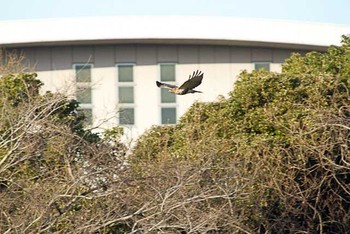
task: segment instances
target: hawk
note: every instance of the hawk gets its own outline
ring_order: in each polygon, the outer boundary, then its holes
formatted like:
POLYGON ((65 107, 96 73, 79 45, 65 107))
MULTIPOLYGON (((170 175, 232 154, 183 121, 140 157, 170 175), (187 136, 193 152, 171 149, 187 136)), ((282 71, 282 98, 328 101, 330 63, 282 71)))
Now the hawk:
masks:
POLYGON ((156 80, 156 85, 161 88, 165 88, 169 89, 169 92, 179 95, 184 95, 190 93, 201 93, 203 92, 194 90, 194 88, 200 85, 202 81, 203 77, 203 73, 202 72, 197 70, 196 72, 193 72, 192 76, 190 75, 188 80, 186 81, 180 86, 173 85, 164 83, 157 81, 156 80))

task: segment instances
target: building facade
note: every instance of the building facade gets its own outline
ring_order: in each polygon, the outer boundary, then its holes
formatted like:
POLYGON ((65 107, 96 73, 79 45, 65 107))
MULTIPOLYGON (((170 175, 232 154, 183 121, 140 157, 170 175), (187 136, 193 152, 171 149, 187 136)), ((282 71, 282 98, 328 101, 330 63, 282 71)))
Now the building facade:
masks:
MULTIPOLYGON (((166 19, 153 18, 142 21, 136 17, 129 19, 130 32, 126 30, 125 25, 121 26, 119 34, 105 32, 98 27, 102 22, 88 29, 90 34, 86 35, 86 22, 82 21, 70 20, 77 23, 77 29, 84 35, 69 34, 71 27, 64 28, 65 21, 58 21, 48 25, 62 27, 62 36, 41 34, 35 38, 18 41, 15 36, 0 40, 0 46, 10 50, 15 50, 24 54, 26 63, 35 69, 38 74, 38 78, 44 82, 43 91, 61 92, 79 101, 81 110, 88 116, 88 121, 91 126, 96 126, 100 129, 105 129, 118 125, 124 126, 129 139, 134 139, 152 125, 165 124, 174 124, 185 111, 191 106, 194 101, 215 101, 220 95, 225 96, 233 89, 233 85, 239 73, 245 70, 250 71, 261 68, 272 71, 279 72, 282 64, 293 52, 304 53, 313 50, 324 51, 333 41, 318 42, 310 43, 312 37, 303 28, 299 34, 300 40, 275 38, 267 40, 258 36, 249 39, 247 31, 251 30, 247 24, 245 31, 247 35, 222 31, 217 29, 215 25, 225 28, 236 25, 236 21, 225 20, 217 22, 213 25, 211 21, 207 23, 207 34, 200 33, 197 36, 183 32, 191 31, 187 27, 194 27, 193 18, 187 18, 187 23, 173 24, 174 18, 167 18, 167 22, 175 25, 169 29, 176 28, 172 35, 162 35, 163 30, 136 31, 150 25, 162 27, 166 19), (203 83, 196 89, 204 92, 180 96, 176 96, 163 89, 159 89, 155 84, 156 80, 174 84, 181 84, 197 69, 204 73, 203 83), (217 36, 208 36, 211 32, 217 32, 217 36), (94 32, 105 34, 92 37, 94 32), (79 29, 81 23, 85 26, 79 29), (158 25, 160 19, 162 24, 158 25)), ((11 24, 26 30, 31 27, 34 31, 41 27, 48 27, 46 21, 31 22, 28 27, 28 22, 6 22, 0 25, 0 33, 1 26, 11 24)), ((341 35, 350 28, 331 26, 339 31, 334 32, 340 43, 341 35)), ((273 30, 278 30, 278 25, 271 24, 269 28, 254 28, 259 34, 268 29, 273 30)), ((104 27, 113 22, 118 22, 122 19, 117 17, 106 21, 104 27)), ((321 28, 318 24, 320 34, 324 30, 329 30, 329 26, 321 28)))

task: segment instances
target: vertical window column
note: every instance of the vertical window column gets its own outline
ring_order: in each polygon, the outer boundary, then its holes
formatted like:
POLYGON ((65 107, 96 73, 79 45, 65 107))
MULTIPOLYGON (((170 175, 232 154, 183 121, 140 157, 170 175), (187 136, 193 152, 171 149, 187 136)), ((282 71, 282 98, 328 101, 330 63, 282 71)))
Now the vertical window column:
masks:
POLYGON ((121 125, 135 125, 135 113, 134 90, 134 64, 117 64, 118 82, 118 103, 119 111, 118 109, 119 123, 121 125))
MULTIPOLYGON (((161 118, 161 124, 176 124, 177 117, 176 102, 176 95, 172 93, 171 93, 166 89, 160 89, 161 95, 160 95, 161 118)), ((167 83, 171 84, 175 84, 176 78, 176 68, 175 64, 160 64, 160 80, 167 83)))
POLYGON ((83 113, 85 117, 85 121, 87 125, 92 125, 93 118, 92 111, 92 99, 91 76, 92 64, 74 64, 73 67, 75 71, 76 89, 76 99, 80 104, 79 110, 83 113))

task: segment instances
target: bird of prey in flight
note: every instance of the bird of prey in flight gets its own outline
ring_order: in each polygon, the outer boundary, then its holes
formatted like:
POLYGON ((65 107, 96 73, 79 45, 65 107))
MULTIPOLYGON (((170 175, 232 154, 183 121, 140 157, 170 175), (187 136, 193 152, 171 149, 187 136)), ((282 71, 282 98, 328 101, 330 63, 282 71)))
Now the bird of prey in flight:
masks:
POLYGON ((188 80, 186 81, 180 86, 173 85, 164 83, 157 81, 156 80, 156 85, 161 88, 165 88, 169 89, 169 92, 179 95, 184 95, 190 93, 201 93, 203 92, 194 90, 194 88, 200 85, 202 81, 203 77, 203 73, 202 72, 197 70, 196 72, 193 72, 192 76, 190 75, 188 80))

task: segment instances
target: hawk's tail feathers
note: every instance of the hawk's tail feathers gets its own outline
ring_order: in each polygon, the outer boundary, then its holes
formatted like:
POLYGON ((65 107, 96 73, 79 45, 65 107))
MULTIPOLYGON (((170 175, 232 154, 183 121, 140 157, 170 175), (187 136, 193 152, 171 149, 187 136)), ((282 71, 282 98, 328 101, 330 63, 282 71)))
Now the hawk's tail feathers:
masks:
POLYGON ((204 93, 201 91, 193 90, 189 90, 188 94, 189 93, 204 93))

